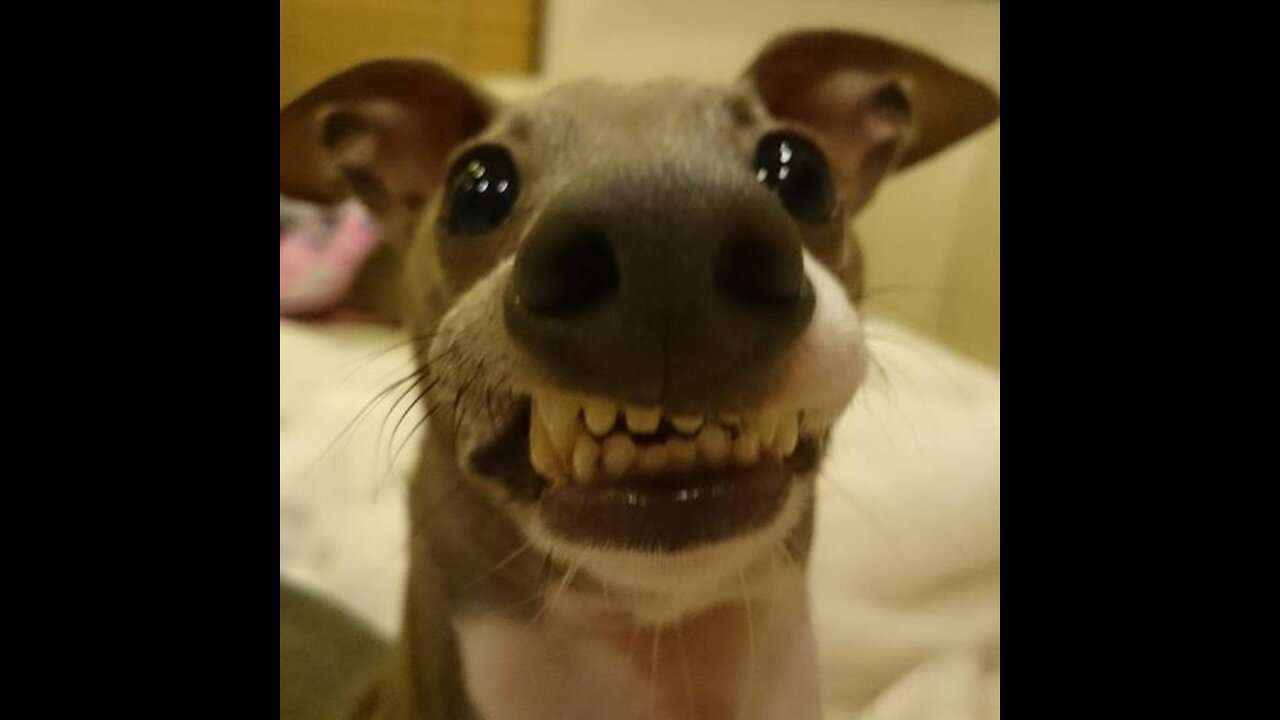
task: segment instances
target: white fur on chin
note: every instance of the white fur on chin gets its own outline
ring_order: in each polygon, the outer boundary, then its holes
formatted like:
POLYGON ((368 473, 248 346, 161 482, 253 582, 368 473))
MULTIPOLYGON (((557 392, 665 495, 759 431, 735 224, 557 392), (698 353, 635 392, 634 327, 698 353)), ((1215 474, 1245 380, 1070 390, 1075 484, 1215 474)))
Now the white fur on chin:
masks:
MULTIPOLYGON (((524 532, 536 548, 576 571, 583 571, 603 583, 610 596, 641 625, 667 624, 728 600, 741 600, 745 594, 756 595, 770 582, 778 565, 792 562, 785 554, 783 543, 801 519, 812 492, 812 482, 796 480, 792 485, 777 516, 763 528, 742 536, 689 550, 672 553, 621 550, 566 542, 548 531, 533 507, 522 520, 524 532)), ((547 593, 559 592, 554 583, 547 593)))

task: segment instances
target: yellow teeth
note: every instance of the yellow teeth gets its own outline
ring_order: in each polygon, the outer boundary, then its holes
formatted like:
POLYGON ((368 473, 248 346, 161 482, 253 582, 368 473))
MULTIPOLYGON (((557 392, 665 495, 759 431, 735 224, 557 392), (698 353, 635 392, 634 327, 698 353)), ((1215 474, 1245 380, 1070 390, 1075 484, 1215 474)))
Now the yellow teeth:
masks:
POLYGON ((748 428, 740 433, 733 444, 732 453, 734 461, 741 465, 753 465, 759 460, 761 449, 759 435, 754 429, 748 428))
POLYGON ((593 434, 599 437, 606 435, 614 426, 618 412, 618 406, 603 400, 588 400, 582 408, 587 429, 593 434))
POLYGON ((732 440, 727 429, 719 425, 711 425, 704 428, 697 438, 697 449, 699 459, 712 466, 722 465, 727 460, 732 448, 732 440))
POLYGON ((560 456, 553 446, 545 423, 535 420, 531 422, 530 439, 530 457, 533 468, 541 475, 556 482, 563 481, 567 476, 559 461, 560 456))
POLYGON ((604 444, 603 461, 605 472, 612 477, 619 477, 625 474, 630 468, 637 455, 637 449, 632 439, 627 434, 615 434, 607 438, 604 444))
POLYGON ((665 415, 660 408, 628 406, 603 398, 556 392, 540 392, 534 394, 530 436, 531 464, 540 474, 555 483, 570 482, 587 483, 617 479, 630 474, 655 474, 670 470, 689 470, 698 466, 753 465, 765 456, 785 458, 794 453, 803 422, 805 433, 821 430, 820 419, 774 407, 756 412, 707 416, 694 414, 665 415), (652 437, 663 429, 665 418, 666 436, 652 437))
POLYGON ((669 457, 670 466, 676 470, 687 470, 693 468, 696 462, 696 445, 693 441, 684 439, 674 439, 667 442, 666 446, 669 457))
POLYGON ((669 453, 664 443, 645 446, 639 449, 636 460, 636 467, 641 474, 654 474, 662 471, 668 466, 669 453))
POLYGON ((580 407, 569 403, 544 402, 536 404, 542 420, 546 427, 550 441, 560 456, 568 456, 572 452, 576 452, 575 442, 579 435, 577 431, 577 417, 580 407))
POLYGON ((698 432, 702 428, 704 421, 704 417, 700 415, 673 415, 669 418, 674 428, 680 433, 686 435, 692 435, 698 432))
POLYGON ((575 478, 581 482, 591 482, 600 471, 599 464, 602 454, 602 447, 591 438, 584 434, 578 438, 573 450, 572 463, 575 478))
POLYGON ((625 412, 627 428, 632 434, 649 435, 657 432, 662 416, 661 411, 657 408, 640 408, 628 407, 625 412))

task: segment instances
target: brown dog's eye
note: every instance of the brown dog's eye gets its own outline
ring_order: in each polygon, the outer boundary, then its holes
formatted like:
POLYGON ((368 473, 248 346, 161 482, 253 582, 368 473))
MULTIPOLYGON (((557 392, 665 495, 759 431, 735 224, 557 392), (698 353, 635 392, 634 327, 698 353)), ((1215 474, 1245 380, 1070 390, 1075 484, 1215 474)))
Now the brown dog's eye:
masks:
POLYGON ((816 223, 828 220, 834 210, 835 202, 832 190, 828 165, 820 150, 811 143, 792 133, 776 132, 765 136, 758 145, 755 162, 757 180, 777 193, 784 206, 795 217, 803 222, 816 223))
POLYGON ((506 150, 497 146, 482 146, 469 151, 456 162, 449 176, 442 223, 448 231, 455 234, 476 234, 490 231, 500 225, 510 213, 519 191, 518 175, 514 163, 506 150))

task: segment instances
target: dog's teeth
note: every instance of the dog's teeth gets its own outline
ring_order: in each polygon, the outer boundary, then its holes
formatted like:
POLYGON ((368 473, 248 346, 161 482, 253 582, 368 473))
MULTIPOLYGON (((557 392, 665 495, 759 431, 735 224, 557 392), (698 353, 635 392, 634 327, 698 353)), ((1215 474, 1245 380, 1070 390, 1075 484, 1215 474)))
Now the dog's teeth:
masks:
POLYGON ((733 444, 732 453, 734 460, 740 465, 751 465, 758 461, 760 453, 760 438, 754 429, 748 428, 739 434, 733 444))
POLYGON ((712 424, 705 427, 697 439, 697 451, 699 458, 711 465, 718 465, 724 463, 730 455, 732 443, 728 431, 721 426, 712 424))
POLYGON ((599 437, 607 435, 614 426, 618 412, 618 406, 605 400, 595 399, 588 399, 584 406, 584 418, 586 426, 590 432, 599 437))
POLYGON ((572 462, 575 478, 580 482, 591 482, 595 477, 598 471, 598 467, 602 452, 600 445, 587 435, 581 435, 574 446, 572 456, 572 462))
POLYGON ((569 457, 574 449, 574 441, 578 434, 577 419, 581 406, 579 402, 570 396, 549 394, 534 399, 534 403, 545 424, 551 441, 560 456, 569 457))
POLYGON ((666 444, 667 452, 670 466, 677 470, 689 470, 695 465, 697 456, 697 446, 693 440, 683 439, 670 439, 666 444))
POLYGON ((643 473, 654 474, 662 471, 667 467, 669 460, 668 450, 665 444, 654 444, 639 448, 636 464, 639 470, 643 473))
POLYGON ((572 479, 586 484, 600 478, 619 478, 633 471, 651 475, 669 469, 685 472, 701 464, 711 466, 755 464, 765 452, 785 459, 794 453, 800 436, 820 433, 830 426, 831 419, 816 412, 784 413, 772 408, 751 414, 730 413, 710 417, 694 414, 667 415, 669 426, 677 432, 664 443, 647 443, 638 447, 632 435, 652 435, 660 431, 663 415, 660 409, 620 405, 603 398, 589 398, 563 393, 547 393, 534 396, 530 438, 530 459, 535 470, 556 484, 572 479))
POLYGON ((696 433, 702 428, 704 420, 703 416, 699 415, 673 415, 669 418, 673 427, 680 433, 686 435, 692 435, 696 433))
POLYGON ((657 408, 649 408, 627 407, 625 413, 627 427, 633 434, 649 435, 657 431, 662 415, 661 411, 657 408))
POLYGON ((798 417, 792 413, 781 418, 776 435, 773 442, 773 447, 780 457, 787 458, 794 452, 798 439, 798 417))
POLYGON ((603 465, 607 475, 611 477, 622 477, 630 468, 637 455, 637 449, 630 436, 619 432, 608 437, 603 444, 603 465))
POLYGON ((764 448, 768 448, 772 447, 780 419, 780 414, 776 411, 770 410, 759 413, 755 418, 754 427, 758 434, 760 444, 764 448))
POLYGON ((556 483, 565 481, 565 474, 559 457, 544 424, 536 414, 531 421, 530 440, 530 462, 534 469, 540 474, 556 483))

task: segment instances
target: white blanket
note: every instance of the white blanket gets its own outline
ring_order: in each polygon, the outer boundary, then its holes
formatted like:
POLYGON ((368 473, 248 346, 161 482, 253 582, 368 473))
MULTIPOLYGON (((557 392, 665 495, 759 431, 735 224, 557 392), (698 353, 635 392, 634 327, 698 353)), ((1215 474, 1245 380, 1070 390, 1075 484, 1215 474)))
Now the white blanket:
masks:
MULTIPOLYGON (((835 431, 835 441, 821 477, 817 537, 811 572, 826 716, 832 720, 974 720, 999 717, 999 374, 966 360, 892 323, 871 319, 866 326, 878 366, 835 431)), ((314 327, 281 320, 281 573, 322 590, 391 636, 398 629, 405 556, 406 521, 402 493, 416 448, 408 433, 422 417, 412 408, 393 433, 412 396, 393 406, 398 390, 372 406, 365 419, 343 433, 379 391, 408 373, 412 365, 401 334, 370 327, 314 327)))

